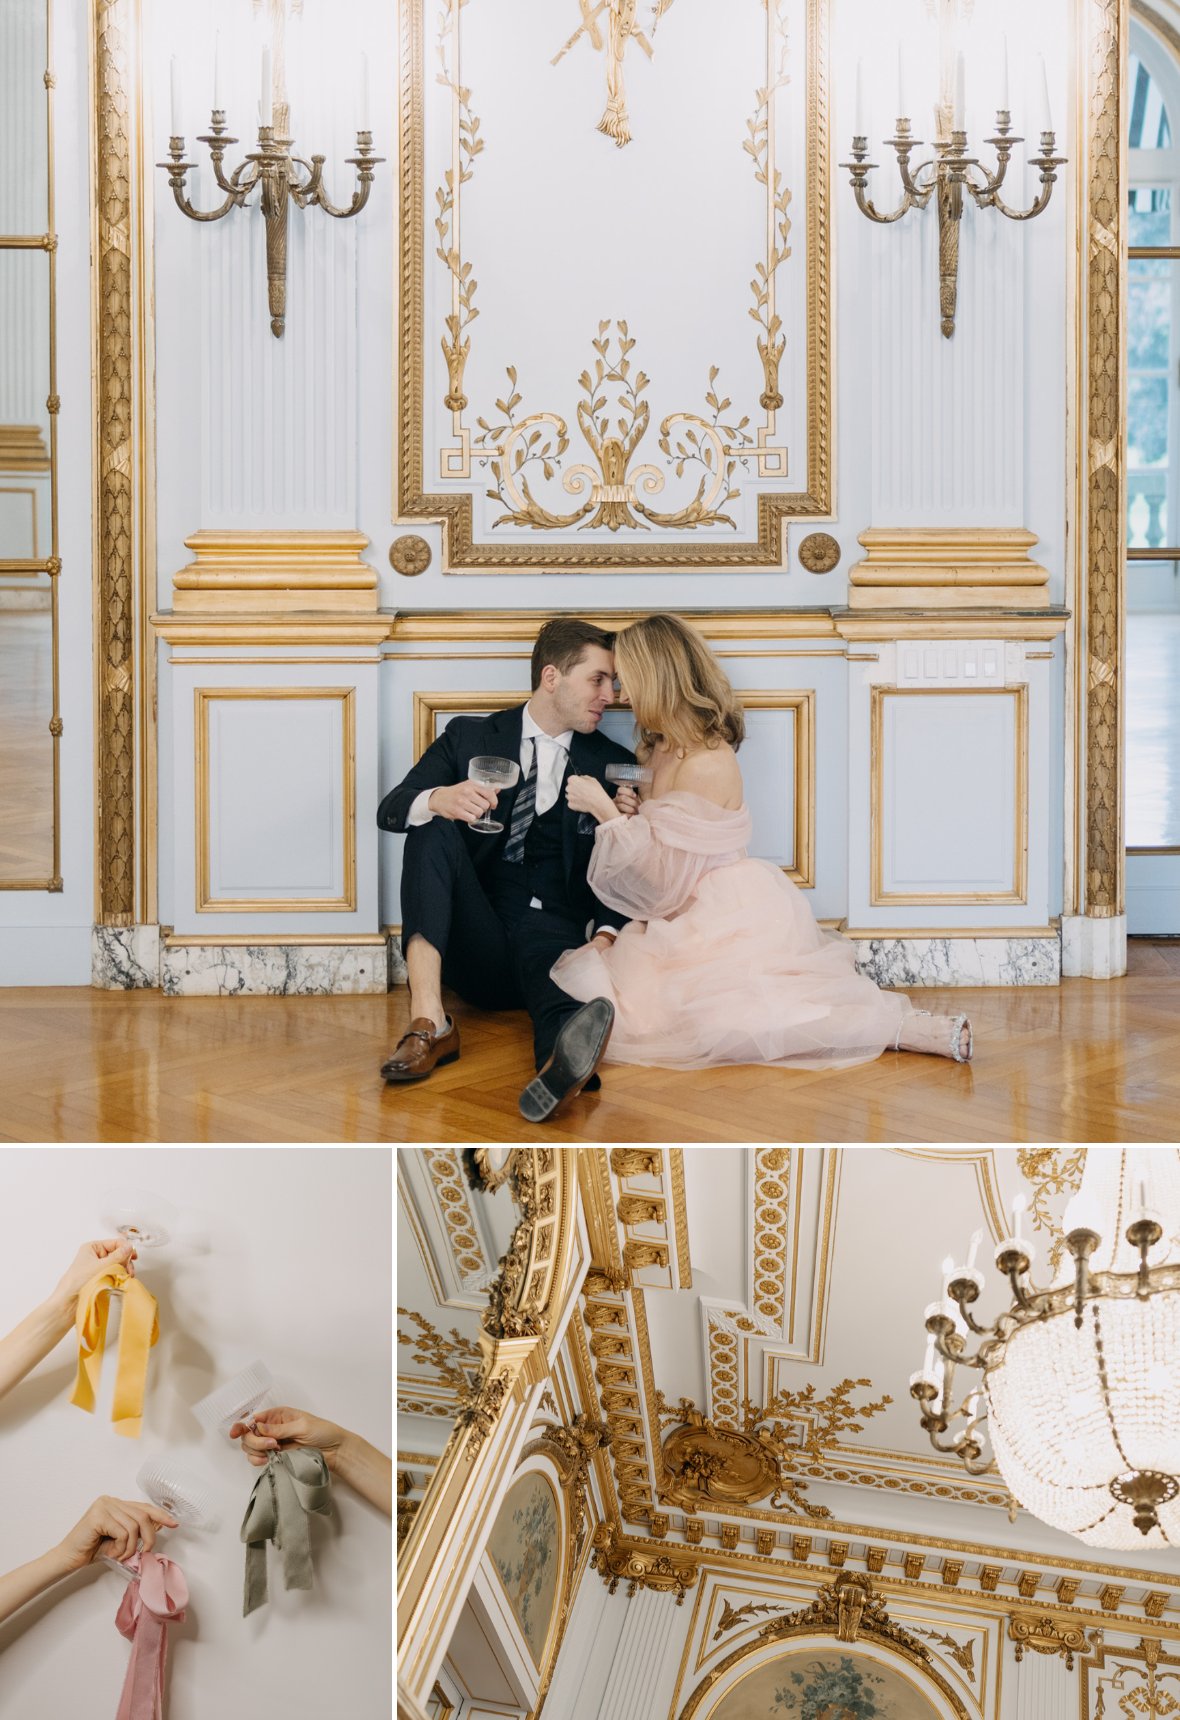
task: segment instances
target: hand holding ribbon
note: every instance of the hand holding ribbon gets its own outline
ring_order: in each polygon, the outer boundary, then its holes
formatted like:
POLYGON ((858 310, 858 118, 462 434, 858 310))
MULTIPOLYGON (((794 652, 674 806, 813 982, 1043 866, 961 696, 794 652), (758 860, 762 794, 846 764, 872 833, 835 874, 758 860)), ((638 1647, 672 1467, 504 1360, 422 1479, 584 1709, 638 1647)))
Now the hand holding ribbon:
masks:
POLYGON ((139 1581, 128 1582, 117 1611, 116 1624, 121 1634, 132 1642, 132 1650, 116 1720, 162 1720, 167 1645, 166 1624, 183 1622, 189 1597, 187 1583, 181 1568, 174 1561, 143 1549, 124 1561, 126 1568, 138 1574, 139 1581))
POLYGON ((104 1347, 111 1291, 122 1292, 123 1300, 118 1359, 112 1417, 116 1433, 136 1439, 141 1434, 143 1401, 149 1350, 158 1340, 157 1300, 121 1263, 111 1260, 78 1293, 76 1323, 79 1342, 78 1369, 71 1403, 93 1413, 104 1347))
POLYGON ((322 1452, 313 1448, 297 1448, 268 1452, 265 1471, 259 1475, 251 1494, 241 1528, 241 1539, 246 1545, 243 1617, 268 1601, 266 1543, 272 1540, 283 1557, 284 1588, 311 1589, 312 1579, 309 1514, 330 1512, 330 1486, 328 1468, 322 1452))

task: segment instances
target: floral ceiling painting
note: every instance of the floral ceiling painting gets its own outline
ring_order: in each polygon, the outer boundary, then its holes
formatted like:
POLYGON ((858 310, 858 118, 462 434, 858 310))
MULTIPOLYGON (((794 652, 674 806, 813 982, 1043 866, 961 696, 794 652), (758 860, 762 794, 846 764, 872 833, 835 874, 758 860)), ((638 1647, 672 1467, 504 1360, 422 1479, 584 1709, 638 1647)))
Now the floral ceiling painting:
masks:
POLYGON ((903 1674, 863 1656, 836 1651, 811 1649, 784 1656, 758 1667, 732 1688, 708 1714, 708 1720, 939 1720, 939 1712, 903 1674))
POLYGON ((489 1541, 489 1553, 537 1668, 541 1669, 556 1596, 560 1562, 561 1535, 556 1497, 542 1475, 532 1472, 513 1485, 504 1502, 489 1541))

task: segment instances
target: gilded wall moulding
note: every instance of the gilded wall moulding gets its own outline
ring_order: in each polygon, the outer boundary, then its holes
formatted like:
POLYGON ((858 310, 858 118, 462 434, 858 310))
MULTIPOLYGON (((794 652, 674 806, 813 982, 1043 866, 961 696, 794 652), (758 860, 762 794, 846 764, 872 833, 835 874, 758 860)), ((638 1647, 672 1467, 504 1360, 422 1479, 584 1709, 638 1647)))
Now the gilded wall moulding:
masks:
POLYGON ((895 1624, 889 1617, 882 1599, 875 1593, 870 1576, 842 1571, 832 1584, 822 1585, 812 1605, 771 1621, 712 1667, 695 1687, 679 1713, 679 1720, 691 1720, 710 1696, 715 1701, 718 1687, 730 1681, 727 1677, 753 1656, 765 1657, 767 1650, 777 1643, 791 1644, 800 1639, 831 1637, 842 1643, 870 1642, 882 1646, 910 1663, 924 1679, 935 1685, 952 1712, 962 1720, 966 1720, 968 1709, 934 1663, 930 1649, 910 1632, 895 1624))
POLYGON ((1080 1659, 1081 1681, 1081 1714, 1099 1720, 1174 1720, 1180 1709, 1180 1658, 1164 1652, 1163 1643, 1156 1637, 1141 1638, 1136 1648, 1108 1648, 1100 1631, 1091 1634, 1090 1651, 1080 1659))
POLYGON ((467 1392, 483 1370, 483 1356, 478 1343, 462 1335, 456 1328, 452 1327, 449 1336, 440 1333, 429 1319, 420 1313, 398 1306, 397 1315, 417 1328, 415 1335, 398 1330, 398 1344, 410 1346, 414 1359, 421 1367, 430 1371, 447 1387, 456 1394, 467 1392))
POLYGON ((1086 1632, 1079 1624, 1059 1624, 1049 1616, 1012 1615, 1009 1620, 1008 1636, 1015 1644, 1015 1657, 1018 1662, 1022 1660, 1025 1650, 1029 1648, 1042 1655, 1060 1655, 1064 1658, 1067 1670, 1073 1670, 1074 1655, 1083 1652, 1087 1645, 1086 1632))
MULTIPOLYGON (((398 520, 443 522, 443 571, 782 568, 787 518, 832 512, 828 41, 830 0, 743 0, 726 23, 728 47, 744 70, 705 109, 683 110, 684 79, 644 89, 652 131, 690 122, 723 195, 725 239, 711 250, 750 255, 747 298, 714 280, 693 219, 675 296, 682 312, 698 303, 711 331, 708 381, 690 380, 699 350, 671 342, 666 301, 650 284, 670 266, 665 242, 653 268, 633 227, 597 231, 587 251, 586 210, 570 188, 613 171, 614 154, 579 125, 580 102, 570 99, 547 124, 544 151, 530 133, 531 115, 551 111, 552 83, 586 63, 576 51, 562 67, 511 58, 512 100, 502 100, 495 58, 479 52, 485 22, 467 0, 408 0, 401 8, 401 220, 395 476, 398 520), (472 250, 488 206, 506 197, 540 231, 534 205, 544 209, 544 240, 527 293, 488 275, 513 248, 472 250), (596 283, 592 261, 605 251, 618 258, 618 270, 596 283), (571 279, 556 262, 575 250, 591 261, 571 279), (536 294, 546 304, 546 346, 535 341, 536 294), (594 353, 586 369, 579 351, 595 321, 594 353), (532 200, 520 200, 526 174, 532 200)), ((605 53, 609 95, 601 126, 622 146, 631 134, 622 72, 629 44, 652 47, 631 0, 605 0, 583 12, 554 61, 587 42, 605 53)), ((685 16, 677 51, 713 78, 716 34, 706 20, 685 16)))
POLYGON ((688 1589, 696 1584, 698 1576, 697 1564, 693 1559, 642 1546, 620 1536, 614 1525, 602 1524, 593 1535, 592 1564, 606 1583, 611 1594, 615 1593, 621 1581, 627 1583, 626 1597, 630 1598, 641 1588, 663 1593, 675 1593, 678 1605, 682 1604, 688 1589))
POLYGON ((1049 1262, 1056 1269, 1065 1251, 1064 1235, 1061 1222, 1050 1208, 1050 1198, 1073 1195, 1080 1187, 1087 1149, 1081 1148, 1071 1152, 1065 1149, 1037 1148, 1019 1150, 1017 1154, 1018 1167, 1030 1187, 1029 1214, 1034 1229, 1044 1231, 1051 1239, 1049 1262))

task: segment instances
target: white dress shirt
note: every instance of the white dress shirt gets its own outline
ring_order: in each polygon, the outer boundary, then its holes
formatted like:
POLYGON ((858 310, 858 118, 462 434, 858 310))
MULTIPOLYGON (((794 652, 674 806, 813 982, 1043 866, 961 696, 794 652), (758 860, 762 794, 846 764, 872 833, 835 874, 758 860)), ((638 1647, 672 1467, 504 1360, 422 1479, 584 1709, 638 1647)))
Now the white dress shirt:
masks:
MULTIPOLYGON (((558 799, 568 760, 573 731, 568 730, 557 736, 550 736, 536 724, 526 703, 522 715, 522 731, 519 758, 522 782, 532 766, 534 746, 537 750, 536 814, 541 815, 548 811, 558 799)), ((413 802, 407 817, 407 827, 416 827, 429 822, 435 815, 428 807, 433 788, 420 792, 413 802)))

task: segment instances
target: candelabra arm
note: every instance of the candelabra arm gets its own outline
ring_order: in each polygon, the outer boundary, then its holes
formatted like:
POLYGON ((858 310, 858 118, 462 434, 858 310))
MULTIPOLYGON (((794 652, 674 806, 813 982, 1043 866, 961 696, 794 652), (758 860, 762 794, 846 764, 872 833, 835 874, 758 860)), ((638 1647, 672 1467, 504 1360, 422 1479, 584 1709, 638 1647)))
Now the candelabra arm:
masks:
POLYGON ((1054 152, 1055 134, 1051 132, 1041 132, 1041 154, 1031 158, 1029 164, 1040 169, 1040 191, 1031 206, 1023 211, 1012 209, 997 194, 992 200, 992 206, 1008 219, 1020 221, 1030 220, 1040 214, 1048 204, 1057 176, 1056 169, 1067 162, 1067 158, 1057 157, 1054 152))
POLYGON ((858 208, 870 219, 880 224, 889 224, 898 220, 916 205, 916 200, 908 194, 904 195, 902 200, 893 211, 884 213, 877 210, 871 199, 866 196, 863 186, 854 183, 853 190, 858 208))
POLYGON ((184 160, 184 140, 178 136, 172 136, 169 146, 169 160, 156 164, 167 171, 175 202, 184 214, 195 221, 210 222, 220 219, 233 207, 242 201, 243 195, 219 178, 219 184, 228 192, 220 207, 206 211, 197 209, 188 198, 185 190, 187 174, 197 164, 184 160))
POLYGON ((374 178, 373 167, 385 160, 374 155, 368 133, 358 133, 358 154, 347 159, 347 164, 356 167, 358 186, 348 207, 335 206, 324 191, 322 171, 324 156, 312 156, 313 172, 308 184, 294 194, 301 207, 313 202, 334 218, 347 219, 359 213, 366 205, 374 178))

